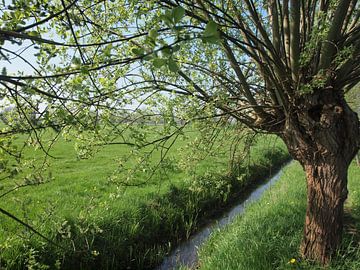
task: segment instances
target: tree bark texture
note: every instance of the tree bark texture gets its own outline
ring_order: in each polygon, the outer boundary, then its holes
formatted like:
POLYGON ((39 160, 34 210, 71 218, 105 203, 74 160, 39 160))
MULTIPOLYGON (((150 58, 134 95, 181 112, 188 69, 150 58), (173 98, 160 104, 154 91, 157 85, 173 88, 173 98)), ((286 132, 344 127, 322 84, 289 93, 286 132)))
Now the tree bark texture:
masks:
POLYGON ((344 203, 347 197, 347 170, 359 147, 360 132, 358 116, 349 108, 340 91, 332 88, 318 90, 311 94, 301 96, 295 101, 297 109, 288 114, 282 136, 292 156, 301 163, 306 174, 307 186, 307 207, 303 239, 300 249, 304 258, 317 261, 324 265, 328 263, 341 242, 342 238, 344 203))
POLYGON ((305 169, 307 182, 307 208, 304 229, 304 234, 303 241, 300 248, 302 254, 305 258, 317 261, 324 265, 328 263, 334 252, 341 242, 343 226, 343 215, 344 203, 347 197, 347 165, 339 159, 314 165, 305 165, 305 169))

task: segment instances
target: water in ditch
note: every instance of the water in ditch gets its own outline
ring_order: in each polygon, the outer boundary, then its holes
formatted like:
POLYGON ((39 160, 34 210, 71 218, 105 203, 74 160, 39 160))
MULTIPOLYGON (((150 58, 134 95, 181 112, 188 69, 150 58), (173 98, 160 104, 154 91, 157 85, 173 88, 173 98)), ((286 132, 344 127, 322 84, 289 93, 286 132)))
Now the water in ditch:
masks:
POLYGON ((235 217, 241 214, 246 210, 246 206, 250 203, 255 201, 259 199, 265 190, 269 189, 280 177, 282 175, 284 167, 289 164, 286 164, 274 175, 267 181, 252 191, 247 198, 231 208, 219 218, 212 221, 198 232, 196 233, 187 240, 179 245, 169 256, 165 257, 162 263, 156 270, 164 270, 175 269, 181 266, 185 266, 190 268, 194 268, 196 266, 198 257, 197 254, 198 249, 209 237, 213 231, 220 229, 226 225, 232 222, 235 217))

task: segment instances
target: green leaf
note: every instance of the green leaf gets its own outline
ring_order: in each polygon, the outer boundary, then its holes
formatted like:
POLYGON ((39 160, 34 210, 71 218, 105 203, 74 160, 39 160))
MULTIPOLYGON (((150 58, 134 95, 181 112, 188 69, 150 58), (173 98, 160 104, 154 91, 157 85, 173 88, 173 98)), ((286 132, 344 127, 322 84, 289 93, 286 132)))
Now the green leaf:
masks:
POLYGON ((173 23, 173 18, 172 14, 170 10, 166 10, 164 15, 163 13, 159 18, 161 20, 169 27, 173 27, 171 26, 175 23, 173 23))
POLYGON ((214 36, 218 35, 218 25, 213 21, 209 21, 206 25, 205 29, 203 33, 203 37, 207 37, 214 36))
POLYGON ((153 59, 153 56, 151 55, 147 55, 143 57, 143 60, 147 61, 151 61, 149 60, 153 59))
POLYGON ((172 72, 176 72, 180 69, 179 68, 176 62, 171 58, 169 58, 168 65, 170 71, 172 72))
POLYGON ((155 58, 153 61, 153 66, 156 68, 160 68, 166 64, 167 60, 162 58, 155 58))
POLYGON ((172 20, 172 11, 168 9, 165 11, 165 15, 164 13, 165 17, 167 17, 171 22, 172 20))
POLYGON ((201 39, 205 43, 210 43, 217 44, 220 38, 220 34, 218 31, 218 25, 213 21, 209 21, 206 26, 201 39))
POLYGON ((26 33, 30 36, 39 37, 40 37, 40 33, 36 31, 30 31, 26 33))
POLYGON ((175 24, 181 21, 182 17, 183 18, 185 14, 185 9, 180 6, 173 8, 172 10, 172 14, 173 20, 175 23, 175 24))
POLYGON ((218 44, 219 40, 220 40, 219 35, 213 35, 215 36, 211 36, 203 37, 201 38, 204 43, 218 44))
POLYGON ((168 47, 164 48, 160 51, 165 55, 171 55, 172 54, 172 50, 168 47))
POLYGON ((110 57, 111 55, 111 51, 113 47, 112 48, 112 44, 108 44, 110 45, 107 45, 103 51, 103 53, 106 57, 110 57))
POLYGON ((158 34, 157 30, 155 29, 151 29, 153 30, 150 30, 148 34, 150 38, 155 39, 157 38, 158 34))
POLYGON ((156 46, 156 42, 152 37, 151 39, 148 35, 145 39, 144 43, 145 41, 145 45, 146 44, 153 48, 156 46))
POLYGON ((171 19, 165 15, 161 15, 159 18, 160 20, 164 22, 167 26, 171 27, 172 23, 171 19))
POLYGON ((132 48, 131 51, 132 53, 138 56, 140 56, 144 54, 144 49, 140 48, 132 48))
POLYGON ((72 60, 71 66, 74 68, 78 68, 81 64, 81 62, 80 58, 76 57, 75 56, 72 60))
POLYGON ((88 75, 90 73, 87 67, 83 66, 80 68, 81 74, 88 75))
POLYGON ((179 46, 181 45, 175 45, 172 49, 173 52, 175 52, 179 51, 181 47, 179 46))

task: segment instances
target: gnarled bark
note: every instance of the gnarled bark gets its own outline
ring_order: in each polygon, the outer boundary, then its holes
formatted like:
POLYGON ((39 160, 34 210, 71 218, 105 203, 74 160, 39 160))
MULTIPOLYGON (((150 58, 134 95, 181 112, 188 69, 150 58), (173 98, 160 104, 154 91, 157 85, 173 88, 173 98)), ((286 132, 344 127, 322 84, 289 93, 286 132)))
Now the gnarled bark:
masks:
POLYGON ((343 229, 343 209, 344 203, 347 197, 347 166, 340 158, 322 163, 310 165, 305 165, 305 169, 307 181, 307 207, 304 230, 304 235, 301 247, 301 254, 308 259, 315 260, 323 264, 327 264, 334 252, 341 242, 341 237, 343 229))
POLYGON ((299 109, 288 116, 282 137, 293 157, 299 161, 305 170, 307 183, 307 207, 303 239, 300 250, 303 256, 307 259, 318 261, 323 264, 327 264, 338 247, 342 240, 344 203, 347 197, 347 170, 359 147, 360 134, 358 117, 348 106, 341 95, 341 91, 331 88, 318 91, 310 95, 300 97, 297 101, 299 109))

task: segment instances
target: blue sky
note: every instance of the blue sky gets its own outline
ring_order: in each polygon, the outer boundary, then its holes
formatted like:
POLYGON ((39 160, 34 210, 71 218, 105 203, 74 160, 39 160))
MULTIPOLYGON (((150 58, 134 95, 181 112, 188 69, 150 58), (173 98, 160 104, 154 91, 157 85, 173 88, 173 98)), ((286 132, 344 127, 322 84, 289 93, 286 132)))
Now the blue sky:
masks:
MULTIPOLYGON (((32 68, 29 65, 19 58, 14 56, 11 58, 9 58, 9 61, 2 59, 0 61, 1 70, 3 66, 7 69, 8 75, 20 72, 24 72, 26 74, 33 74, 34 72, 32 68)), ((13 51, 20 54, 24 58, 37 68, 36 59, 37 58, 33 55, 36 53, 36 49, 30 48, 24 51, 25 48, 29 46, 32 43, 28 41, 24 42, 24 44, 20 46, 16 44, 11 44, 10 42, 6 41, 3 47, 6 49, 13 51)))

